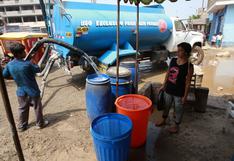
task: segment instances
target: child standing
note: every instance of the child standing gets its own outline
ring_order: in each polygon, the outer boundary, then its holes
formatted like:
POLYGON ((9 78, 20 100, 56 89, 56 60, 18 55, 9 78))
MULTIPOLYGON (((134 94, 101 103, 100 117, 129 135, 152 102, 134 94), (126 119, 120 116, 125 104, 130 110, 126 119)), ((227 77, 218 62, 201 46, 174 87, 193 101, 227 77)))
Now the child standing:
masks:
POLYGON ((212 37, 211 42, 211 46, 215 47, 216 41, 216 35, 215 33, 212 37))
POLYGON ((42 128, 48 125, 48 121, 43 119, 42 106, 40 95, 40 91, 35 78, 36 73, 40 72, 40 70, 38 66, 34 64, 33 64, 29 61, 24 61, 24 59, 26 55, 25 50, 25 46, 20 43, 16 42, 18 43, 12 43, 10 46, 10 50, 13 55, 14 55, 15 59, 8 63, 3 71, 3 76, 8 79, 11 75, 15 81, 17 86, 17 90, 16 92, 18 100, 19 106, 19 124, 18 128, 21 132, 26 130, 28 126, 28 122, 29 112, 30 102, 33 106, 35 111, 36 119, 36 125, 38 129, 42 128))
POLYGON ((190 62, 189 64, 189 59, 191 51, 191 45, 185 42, 183 42, 177 46, 178 48, 176 55, 177 53, 177 58, 173 58, 170 63, 164 82, 160 90, 164 90, 164 102, 165 102, 164 106, 165 108, 162 115, 163 119, 161 122, 156 122, 155 126, 160 126, 165 124, 171 107, 174 103, 175 107, 175 115, 173 127, 169 128, 169 132, 173 133, 177 133, 179 129, 179 126, 182 120, 184 109, 184 105, 187 99, 188 94, 190 86, 192 76, 194 71, 193 66, 190 62))
POLYGON ((221 47, 223 36, 221 32, 217 35, 216 40, 216 47, 219 48, 221 47))

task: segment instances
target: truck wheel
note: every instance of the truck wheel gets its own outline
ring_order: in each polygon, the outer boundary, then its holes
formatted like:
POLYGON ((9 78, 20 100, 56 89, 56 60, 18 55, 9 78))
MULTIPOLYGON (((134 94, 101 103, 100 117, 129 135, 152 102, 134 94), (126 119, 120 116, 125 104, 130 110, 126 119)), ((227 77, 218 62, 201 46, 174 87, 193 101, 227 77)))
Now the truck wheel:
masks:
POLYGON ((162 63, 166 61, 169 56, 170 59, 171 55, 168 50, 159 50, 157 51, 153 51, 151 55, 151 61, 154 63, 162 63))
POLYGON ((197 65, 201 64, 202 60, 203 62, 204 56, 204 52, 200 46, 194 46, 192 50, 192 54, 191 55, 190 60, 192 64, 197 65))

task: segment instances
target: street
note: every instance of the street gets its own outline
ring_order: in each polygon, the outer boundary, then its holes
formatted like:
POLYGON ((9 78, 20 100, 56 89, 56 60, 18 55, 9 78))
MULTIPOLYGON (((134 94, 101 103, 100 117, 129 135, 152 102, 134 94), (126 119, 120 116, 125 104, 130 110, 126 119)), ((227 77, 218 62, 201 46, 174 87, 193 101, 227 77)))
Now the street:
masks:
MULTIPOLYGON (((49 75, 43 99, 44 115, 50 122, 49 126, 41 130, 35 129, 35 118, 33 109, 30 110, 29 129, 19 134, 22 147, 26 161, 96 161, 92 140, 89 130, 89 122, 86 115, 85 98, 85 82, 86 74, 81 71, 79 67, 72 68, 73 76, 67 76, 64 71, 55 67, 49 75)), ((225 161, 229 161, 234 151, 234 121, 230 120, 226 125, 225 118, 225 110, 209 107, 206 113, 195 113, 191 105, 185 108, 185 115, 180 130, 179 134, 172 135, 167 132, 167 126, 164 128, 158 128, 154 126, 155 119, 158 119, 158 112, 154 112, 149 122, 147 142, 145 146, 139 149, 131 149, 130 161, 225 161), (224 133, 222 129, 225 124, 229 130, 224 133)), ((202 67, 204 74, 202 86, 210 88, 210 96, 214 100, 229 98, 233 98, 234 88, 234 49, 229 49, 230 57, 216 57, 216 54, 224 51, 220 49, 213 49, 209 48, 205 50, 205 59, 201 67, 202 67)), ((0 161, 14 161, 18 159, 15 150, 9 127, 3 106, 2 99, 0 99, 0 161)), ((166 69, 165 66, 161 67, 156 66, 150 73, 141 74, 141 79, 140 88, 147 82, 162 82, 164 78, 166 69)), ((6 83, 16 123, 18 122, 17 99, 15 94, 16 88, 15 83, 7 79, 6 83)), ((40 78, 38 78, 38 83, 40 82, 40 78)))

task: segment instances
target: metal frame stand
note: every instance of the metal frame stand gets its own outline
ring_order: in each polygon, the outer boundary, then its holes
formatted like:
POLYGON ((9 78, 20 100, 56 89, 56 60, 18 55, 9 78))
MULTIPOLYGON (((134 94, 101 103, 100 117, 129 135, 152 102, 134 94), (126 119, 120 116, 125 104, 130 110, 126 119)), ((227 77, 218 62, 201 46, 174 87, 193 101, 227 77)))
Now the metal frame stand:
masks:
POLYGON ((140 0, 137 0, 137 14, 136 29, 136 48, 135 63, 135 86, 134 84, 135 88, 135 94, 139 93, 138 92, 138 60, 139 44, 139 8, 140 0))
POLYGON ((116 67, 117 65, 116 72, 117 75, 116 80, 116 98, 118 97, 118 93, 119 77, 119 44, 120 28, 120 0, 117 0, 117 26, 116 39, 116 43, 117 47, 116 51, 117 49, 116 54, 116 67))
MULTIPOLYGON (((119 77, 119 46, 120 30, 120 0, 117 0, 117 24, 116 41, 117 46, 116 53, 116 67, 117 65, 116 71, 117 75, 116 80, 116 97, 118 97, 118 93, 119 77)), ((138 61, 139 45, 139 8, 140 0, 136 0, 138 1, 136 5, 137 7, 137 13, 136 30, 136 46, 135 63, 135 78, 134 89, 135 89, 134 93, 138 94, 138 61)))

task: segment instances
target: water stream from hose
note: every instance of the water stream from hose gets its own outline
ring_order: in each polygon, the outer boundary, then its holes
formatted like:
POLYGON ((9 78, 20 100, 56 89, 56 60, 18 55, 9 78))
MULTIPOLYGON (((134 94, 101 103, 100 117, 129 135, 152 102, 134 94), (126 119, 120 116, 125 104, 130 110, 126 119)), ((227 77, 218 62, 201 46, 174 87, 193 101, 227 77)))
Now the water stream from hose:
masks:
POLYGON ((95 70, 96 74, 100 74, 100 71, 99 73, 98 68, 95 62, 84 52, 83 51, 83 56, 86 60, 93 68, 95 70))

